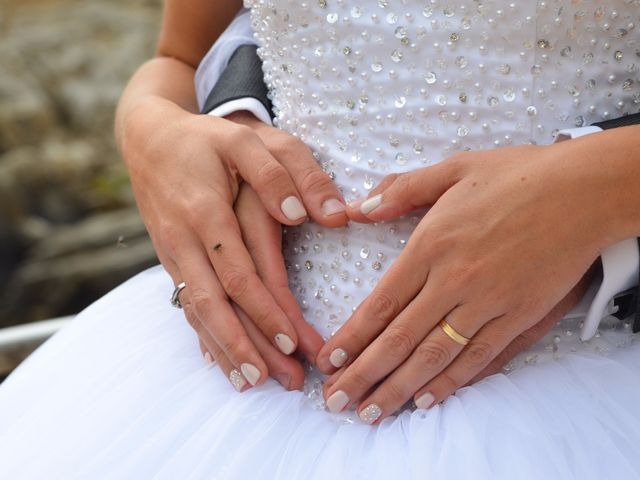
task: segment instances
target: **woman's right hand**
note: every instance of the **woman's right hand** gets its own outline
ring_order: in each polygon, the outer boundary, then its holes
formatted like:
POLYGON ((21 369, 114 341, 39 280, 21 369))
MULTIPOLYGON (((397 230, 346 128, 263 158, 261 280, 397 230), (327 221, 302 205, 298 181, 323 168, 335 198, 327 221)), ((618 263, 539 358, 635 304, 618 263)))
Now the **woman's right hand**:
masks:
MULTIPOLYGON (((242 182, 247 182, 257 194, 267 212, 279 223, 293 225, 301 223, 308 214, 317 222, 332 227, 343 225, 347 221, 341 196, 326 174, 319 168, 308 148, 293 136, 261 124, 263 138, 268 138, 274 155, 252 128, 225 119, 188 113, 173 104, 155 105, 153 110, 133 113, 121 144, 122 152, 128 166, 137 202, 161 262, 177 284, 184 281, 188 287, 182 291, 180 301, 192 311, 189 320, 205 342, 215 342, 209 350, 219 349, 246 381, 253 385, 260 384, 267 378, 268 366, 230 303, 235 303, 274 347, 288 356, 299 346, 299 326, 289 318, 259 274, 251 254, 247 249, 233 208, 242 182)), ((233 383, 239 385, 236 374, 233 383)))

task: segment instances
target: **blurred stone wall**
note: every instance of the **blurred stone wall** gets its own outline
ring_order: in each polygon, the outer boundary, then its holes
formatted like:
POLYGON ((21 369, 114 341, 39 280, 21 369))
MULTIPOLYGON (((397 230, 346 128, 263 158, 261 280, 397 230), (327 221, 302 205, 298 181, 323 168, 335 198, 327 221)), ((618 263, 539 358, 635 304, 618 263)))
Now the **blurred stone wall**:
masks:
POLYGON ((158 262, 137 213, 124 166, 117 153, 113 137, 113 115, 117 100, 128 78, 143 61, 152 56, 158 31, 161 9, 161 0, 1 0, 0 5, 0 327, 40 319, 75 313, 107 291, 137 272, 158 262))

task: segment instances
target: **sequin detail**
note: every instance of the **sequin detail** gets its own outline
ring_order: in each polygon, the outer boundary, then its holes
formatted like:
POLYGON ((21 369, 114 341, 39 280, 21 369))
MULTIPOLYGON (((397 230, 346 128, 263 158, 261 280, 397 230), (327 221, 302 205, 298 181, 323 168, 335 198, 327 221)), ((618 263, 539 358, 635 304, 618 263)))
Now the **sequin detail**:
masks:
MULTIPOLYGON (((342 0, 318 0, 307 2, 288 0, 247 0, 276 116, 274 124, 303 140, 311 148, 320 166, 331 176, 347 201, 367 195, 389 173, 409 171, 436 163, 459 152, 514 145, 551 143, 559 130, 640 111, 640 45, 637 28, 640 17, 640 0, 594 0, 518 2, 503 0, 429 0, 424 3, 410 0, 357 2, 342 0)), ((397 221, 375 225, 357 225, 331 230, 310 222, 284 229, 284 252, 291 286, 307 319, 326 339, 333 335, 366 297, 402 251, 424 212, 417 212, 397 221)), ((597 340, 585 346, 576 341, 578 324, 561 326, 574 333, 571 338, 560 333, 561 343, 546 342, 551 347, 536 358, 555 356, 574 347, 597 350, 597 340)), ((318 390, 309 385, 309 395, 318 397, 318 390)))
POLYGON ((381 408, 376 404, 370 404, 360 412, 359 416, 361 420, 365 423, 370 424, 374 423, 382 414, 381 408))

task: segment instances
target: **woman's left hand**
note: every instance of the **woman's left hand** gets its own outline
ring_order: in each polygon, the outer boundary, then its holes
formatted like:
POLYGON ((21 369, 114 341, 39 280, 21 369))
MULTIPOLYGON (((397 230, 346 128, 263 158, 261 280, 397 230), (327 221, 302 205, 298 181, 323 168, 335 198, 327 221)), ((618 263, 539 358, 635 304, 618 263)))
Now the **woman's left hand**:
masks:
POLYGON ((410 238, 404 250, 373 291, 339 332, 325 345, 318 356, 318 365, 326 374, 343 365, 347 365, 325 392, 329 409, 337 412, 358 401, 360 417, 371 424, 393 413, 413 396, 418 407, 426 408, 437 403, 478 375, 517 337, 537 324, 576 286, 609 239, 606 222, 608 207, 602 182, 585 164, 598 158, 571 141, 551 146, 526 146, 461 154, 437 165, 409 173, 387 177, 363 202, 354 202, 347 212, 354 220, 371 222, 391 219, 422 207, 431 207, 410 238), (460 336, 449 336, 439 324, 444 319, 460 336))

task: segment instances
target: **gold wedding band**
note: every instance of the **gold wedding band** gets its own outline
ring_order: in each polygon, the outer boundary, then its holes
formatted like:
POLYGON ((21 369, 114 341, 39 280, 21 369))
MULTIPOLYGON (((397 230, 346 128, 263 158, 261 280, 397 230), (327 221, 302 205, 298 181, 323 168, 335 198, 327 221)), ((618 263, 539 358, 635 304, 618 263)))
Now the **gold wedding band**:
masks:
POLYGON ((447 336, 455 342, 462 346, 466 346, 470 341, 470 339, 464 336, 459 333, 450 325, 449 325, 444 319, 440 321, 439 325, 447 336))

